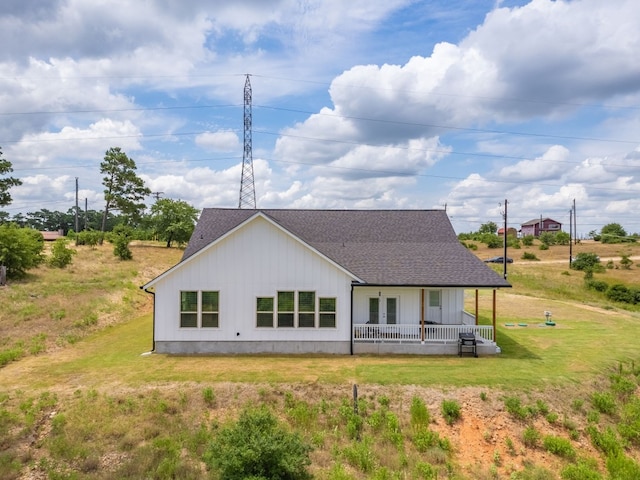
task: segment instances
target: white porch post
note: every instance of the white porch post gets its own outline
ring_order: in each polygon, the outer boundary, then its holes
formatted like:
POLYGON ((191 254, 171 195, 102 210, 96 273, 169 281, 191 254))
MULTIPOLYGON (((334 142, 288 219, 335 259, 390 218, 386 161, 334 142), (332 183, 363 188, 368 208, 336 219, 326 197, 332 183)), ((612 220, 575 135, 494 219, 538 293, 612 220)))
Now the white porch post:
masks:
POLYGON ((425 336, 425 331, 424 327, 425 317, 424 310, 425 312, 425 288, 421 289, 421 323, 421 342, 424 343, 425 339, 424 334, 425 336))
POLYGON ((496 336, 496 298, 497 290, 493 288, 493 340, 496 344, 497 343, 496 336))

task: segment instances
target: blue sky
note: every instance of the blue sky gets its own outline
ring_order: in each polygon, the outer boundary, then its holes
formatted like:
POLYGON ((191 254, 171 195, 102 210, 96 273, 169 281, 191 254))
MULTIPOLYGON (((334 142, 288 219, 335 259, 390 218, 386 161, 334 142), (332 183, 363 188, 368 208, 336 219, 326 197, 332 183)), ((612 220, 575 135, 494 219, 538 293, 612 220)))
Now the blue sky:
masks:
POLYGON ((75 204, 75 180, 78 176, 81 204, 100 211, 104 204, 99 166, 106 150, 119 145, 137 164, 139 173, 152 191, 202 207, 238 207, 243 144, 243 92, 246 74, 250 74, 253 99, 253 157, 258 208, 446 208, 458 233, 475 230, 488 220, 501 224, 504 199, 508 199, 510 227, 543 215, 566 223, 575 198, 579 235, 618 221, 630 232, 640 232, 640 64, 636 61, 640 46, 640 5, 636 0, 512 1, 313 0, 154 1, 149 2, 57 0, 43 4, 37 0, 9 0, 0 4, 0 119, 0 146, 24 185, 12 189, 13 203, 3 209, 12 215, 44 209, 66 211, 75 204))

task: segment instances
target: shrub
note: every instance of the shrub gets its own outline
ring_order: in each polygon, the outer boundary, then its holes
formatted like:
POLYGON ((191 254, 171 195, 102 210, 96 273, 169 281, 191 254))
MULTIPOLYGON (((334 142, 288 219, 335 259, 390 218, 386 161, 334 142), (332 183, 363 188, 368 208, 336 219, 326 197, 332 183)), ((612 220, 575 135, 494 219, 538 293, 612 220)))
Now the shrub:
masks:
POLYGON ((490 234, 489 233, 482 235, 482 237, 481 241, 486 244, 488 248, 492 249, 496 248, 500 248, 503 244, 504 243, 502 238, 495 234, 490 234))
POLYGON ((461 414, 461 410, 460 406, 458 402, 454 400, 443 400, 441 405, 442 413, 447 424, 451 425, 460 418, 461 414))
POLYGON ((537 429, 533 425, 528 425, 523 432, 523 443, 528 447, 532 448, 536 447, 539 441, 541 436, 537 429))
POLYGON ((618 427, 620 434, 624 439, 637 446, 640 446, 640 399, 635 398, 623 407, 621 422, 618 427))
POLYGON ((605 292, 608 288, 609 286, 607 282, 600 280, 595 280, 592 278, 585 282, 585 285, 588 289, 593 290, 600 292, 605 292))
POLYGON ((545 251, 549 249, 549 245, 544 243, 543 243, 539 246, 539 250, 545 251))
POLYGON ((533 235, 525 235, 522 239, 522 241, 523 245, 528 246, 532 246, 535 238, 533 235))
POLYGON ((610 393, 606 392, 594 392, 591 397, 592 403, 595 409, 601 413, 609 414, 613 414, 616 409, 616 402, 614 397, 610 393))
POLYGON ((622 255, 621 257, 620 264, 622 269, 629 270, 634 262, 630 259, 629 255, 622 255))
POLYGON ((101 239, 102 233, 98 231, 84 231, 77 233, 76 238, 77 245, 84 245, 88 246, 93 247, 97 246, 101 239))
POLYGON ((621 453, 620 454, 608 457, 606 461, 606 466, 611 479, 636 479, 640 478, 640 465, 631 458, 621 453))
POLYGON ((524 260, 528 260, 539 261, 538 257, 533 253, 531 252, 524 252, 521 258, 524 260))
POLYGON ((251 478, 293 480, 312 478, 307 469, 310 464, 309 452, 311 448, 295 433, 290 433, 281 426, 275 416, 265 408, 244 410, 236 423, 220 430, 214 442, 210 444, 205 455, 207 467, 217 469, 222 479, 251 478))
POLYGON ((14 224, 4 224, 0 226, 0 265, 6 266, 7 278, 19 278, 24 276, 28 270, 37 266, 43 262, 44 258, 42 254, 44 247, 44 240, 41 233, 30 228, 20 228, 14 224))
POLYGON ((215 404, 216 398, 215 393, 212 387, 208 387, 204 388, 202 393, 204 402, 209 406, 213 406, 215 404))
POLYGON ((575 458, 576 454, 575 450, 569 440, 565 438, 559 437, 553 435, 549 435, 544 437, 543 441, 543 445, 544 449, 556 455, 564 458, 571 459, 575 458))
POLYGON ((635 288, 629 288, 622 284, 614 284, 609 287, 605 293, 606 296, 611 300, 624 303, 635 304, 640 303, 640 290, 635 288))
POLYGON ((597 469, 597 463, 593 461, 580 460, 575 464, 571 464, 562 469, 561 474, 561 478, 564 480, 602 480, 603 477, 600 474, 597 469))
POLYGON ((603 271, 604 269, 601 264, 599 256, 594 253, 582 252, 577 254, 575 258, 571 263, 571 268, 575 270, 585 271, 586 270, 591 270, 595 272, 603 271))
POLYGON ((504 402, 508 413, 517 418, 523 420, 530 416, 532 412, 528 409, 522 405, 520 399, 516 397, 507 397, 504 402))
POLYGON ((603 452, 606 456, 617 455, 623 451, 623 446, 615 431, 608 427, 603 431, 598 430, 595 426, 591 425, 587 428, 592 444, 597 448, 603 452))
POLYGON ((63 238, 58 238, 54 243, 51 252, 51 256, 47 260, 47 265, 51 267, 58 268, 63 268, 72 263, 73 256, 77 253, 76 251, 67 247, 67 240, 63 238))
POLYGON ((428 410, 423 400, 417 396, 413 396, 410 409, 411 421, 411 425, 415 428, 426 427, 430 422, 430 415, 428 410))

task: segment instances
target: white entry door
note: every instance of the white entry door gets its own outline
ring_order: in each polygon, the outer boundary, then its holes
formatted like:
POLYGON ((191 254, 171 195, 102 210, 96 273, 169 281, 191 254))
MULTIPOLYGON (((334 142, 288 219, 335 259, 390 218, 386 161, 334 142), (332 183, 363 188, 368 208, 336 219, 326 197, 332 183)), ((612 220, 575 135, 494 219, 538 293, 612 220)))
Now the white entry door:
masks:
POLYGON ((368 323, 373 324, 398 324, 398 297, 369 297, 369 319, 368 323))
POLYGON ((426 317, 426 321, 436 323, 442 323, 442 290, 428 290, 427 306, 426 317))

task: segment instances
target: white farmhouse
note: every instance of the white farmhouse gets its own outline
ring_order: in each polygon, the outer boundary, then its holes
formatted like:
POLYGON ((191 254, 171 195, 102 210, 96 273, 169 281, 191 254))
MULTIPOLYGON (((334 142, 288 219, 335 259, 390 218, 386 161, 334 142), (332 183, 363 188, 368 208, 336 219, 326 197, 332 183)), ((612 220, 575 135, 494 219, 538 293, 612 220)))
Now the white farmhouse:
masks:
POLYGON ((492 289, 495 303, 496 290, 511 285, 460 244, 445 212, 440 210, 330 210, 232 209, 204 208, 181 262, 140 288, 154 295, 154 352, 177 354, 252 354, 257 353, 318 354, 449 354, 462 353, 461 337, 469 339, 474 353, 495 354, 495 306, 492 325, 477 325, 478 289, 492 289), (476 290, 475 313, 464 311, 464 290, 476 290))

